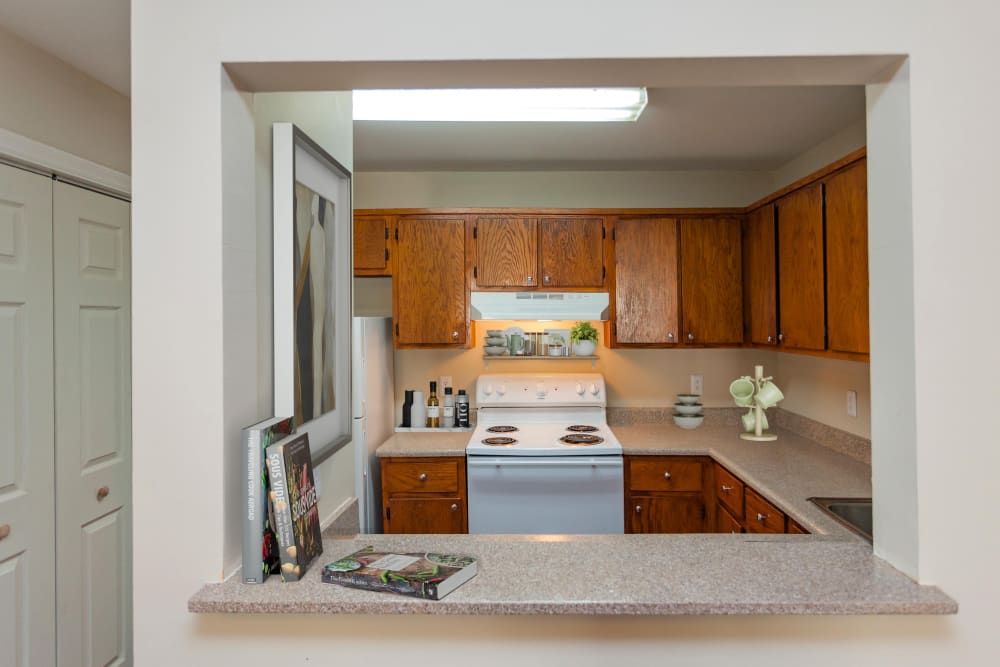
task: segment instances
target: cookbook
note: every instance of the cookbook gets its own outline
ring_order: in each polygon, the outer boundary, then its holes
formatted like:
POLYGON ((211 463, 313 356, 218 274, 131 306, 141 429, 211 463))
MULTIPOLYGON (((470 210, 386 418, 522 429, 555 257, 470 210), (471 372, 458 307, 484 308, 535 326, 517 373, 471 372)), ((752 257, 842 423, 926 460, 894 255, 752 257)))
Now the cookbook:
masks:
POLYGON ((279 550, 281 557, 280 575, 283 582, 299 581, 311 563, 322 551, 318 502, 313 474, 308 433, 289 436, 267 448, 267 459, 279 550))
POLYGON ((274 528, 273 511, 269 497, 270 491, 269 476, 265 459, 265 450, 274 442, 289 434, 293 429, 292 417, 279 418, 275 417, 244 428, 242 432, 243 448, 242 469, 245 474, 243 548, 243 559, 242 578, 244 583, 262 583, 270 574, 277 573, 280 567, 280 556, 274 528))
POLYGON ((371 545, 325 566, 322 572, 322 580, 327 583, 368 590, 386 592, 432 600, 440 600, 477 574, 477 559, 473 556, 436 553, 432 552, 398 553, 375 551, 371 545))

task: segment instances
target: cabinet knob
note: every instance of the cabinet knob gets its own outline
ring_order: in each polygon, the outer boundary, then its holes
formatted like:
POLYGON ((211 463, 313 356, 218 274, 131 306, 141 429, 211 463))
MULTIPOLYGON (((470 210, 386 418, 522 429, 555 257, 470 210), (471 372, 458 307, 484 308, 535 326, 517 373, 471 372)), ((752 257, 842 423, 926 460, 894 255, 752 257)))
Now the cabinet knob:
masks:
POLYGON ((454 512, 458 510, 458 505, 456 504, 452 504, 450 508, 452 512, 454 512))
POLYGON ((784 340, 784 335, 783 333, 779 333, 778 336, 778 340, 779 342, 784 340))
POLYGON ((673 332, 669 332, 668 331, 667 336, 668 341, 674 341, 675 337, 673 332))
POLYGON ((641 505, 636 505, 635 508, 635 512, 637 513, 641 513, 641 505))
POLYGON ((102 501, 109 495, 110 491, 109 486, 102 486, 97 490, 96 497, 98 501, 102 501))
POLYGON ((11 532, 11 527, 9 524, 5 524, 0 527, 0 540, 2 540, 9 536, 11 532))
POLYGON ((533 277, 530 275, 528 275, 526 281, 527 283, 531 283, 533 281, 533 277))
POLYGON ((670 472, 668 471, 664 473, 664 477, 666 480, 670 480, 671 478, 672 477, 670 472))
POLYGON ((459 335, 457 330, 456 330, 452 332, 452 336, 453 340, 457 340, 459 335))
POLYGON ((722 492, 728 494, 732 489, 733 491, 733 487, 722 484, 721 487, 722 492))
POLYGON ((688 333, 687 336, 688 341, 694 341, 695 339, 695 335, 692 333, 688 333))
POLYGON ((551 282, 551 278, 548 274, 543 277, 543 281, 547 284, 551 282))
POLYGON ((419 481, 426 481, 427 477, 427 474, 425 473, 421 473, 418 477, 419 481))
POLYGON ((756 517, 758 522, 765 522, 768 517, 768 515, 760 513, 759 514, 758 512, 756 517))
POLYGON ((770 343, 774 342, 774 338, 772 335, 768 335, 767 340, 768 343, 770 343))

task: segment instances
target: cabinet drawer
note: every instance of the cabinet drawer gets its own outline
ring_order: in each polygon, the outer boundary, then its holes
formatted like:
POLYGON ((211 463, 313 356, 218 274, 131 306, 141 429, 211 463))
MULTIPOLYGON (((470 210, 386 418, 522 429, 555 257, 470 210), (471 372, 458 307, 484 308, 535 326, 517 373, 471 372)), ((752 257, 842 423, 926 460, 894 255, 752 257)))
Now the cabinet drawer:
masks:
POLYGON ((703 462, 687 458, 664 456, 666 457, 652 457, 641 456, 629 458, 629 481, 630 491, 678 491, 682 492, 701 491, 703 487, 703 462))
POLYGON ((382 469, 382 479, 383 489, 388 493, 422 492, 439 493, 464 493, 464 489, 459 489, 459 462, 454 459, 430 459, 401 460, 397 459, 383 460, 382 469))
POLYGON ((748 488, 745 495, 746 513, 746 528, 749 533, 785 533, 785 515, 777 508, 752 489, 748 488))
POLYGON ((804 528, 794 520, 787 518, 787 534, 810 534, 809 531, 804 528))
POLYGON ((717 505, 716 528, 716 532, 721 533, 733 533, 738 534, 743 532, 742 526, 738 520, 732 516, 726 506, 721 503, 717 505))
POLYGON ((736 518, 741 521, 744 517, 744 483, 720 465, 716 464, 715 469, 715 488, 718 501, 729 509, 736 518))

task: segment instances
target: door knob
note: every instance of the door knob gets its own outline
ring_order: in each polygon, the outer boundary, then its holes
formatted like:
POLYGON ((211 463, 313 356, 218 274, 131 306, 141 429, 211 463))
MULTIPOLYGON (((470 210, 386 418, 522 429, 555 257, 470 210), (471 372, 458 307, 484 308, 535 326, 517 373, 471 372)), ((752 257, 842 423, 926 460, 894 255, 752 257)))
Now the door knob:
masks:
POLYGON ((774 341, 774 337, 772 335, 768 335, 767 340, 768 343, 772 343, 774 341))
POLYGON ((674 341, 674 334, 673 332, 669 332, 668 331, 667 336, 668 341, 674 341))
POLYGON ((551 278, 549 275, 545 275, 543 279, 546 284, 550 283, 551 282, 551 278))
POLYGON ((109 495, 110 491, 109 486, 101 486, 97 491, 96 496, 98 501, 102 501, 109 495))
POLYGON ((641 513, 641 505, 636 505, 635 510, 636 513, 641 513))
POLYGON ((764 522, 768 517, 768 515, 760 513, 757 513, 757 517, 756 517, 759 522, 764 522))
POLYGON ((425 473, 421 473, 418 478, 420 482, 421 481, 426 481, 427 477, 427 474, 425 473))
POLYGON ((728 494, 732 489, 733 491, 733 487, 722 484, 721 487, 722 492, 728 494))
POLYGON ((692 333, 688 333, 687 338, 690 341, 694 341, 695 339, 695 335, 692 333))
POLYGON ((453 512, 457 511, 458 507, 457 504, 452 504, 450 508, 452 512, 453 512))
POLYGON ((457 340, 459 335, 457 330, 453 331, 451 335, 452 335, 453 340, 457 340))
POLYGON ((527 283, 531 283, 533 280, 532 276, 530 275, 528 275, 526 281, 527 283))
POLYGON ((672 477, 670 472, 666 472, 664 473, 664 477, 666 480, 670 480, 671 478, 672 477))

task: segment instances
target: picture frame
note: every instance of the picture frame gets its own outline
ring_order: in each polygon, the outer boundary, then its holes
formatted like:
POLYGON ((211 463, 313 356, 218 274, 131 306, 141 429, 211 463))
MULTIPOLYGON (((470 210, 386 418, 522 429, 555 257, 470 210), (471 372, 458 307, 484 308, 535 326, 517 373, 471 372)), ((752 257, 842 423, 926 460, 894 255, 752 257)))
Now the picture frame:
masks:
POLYGON ((351 172, 291 122, 272 124, 273 171, 273 289, 274 415, 294 417, 296 433, 308 432, 313 463, 318 464, 351 441, 351 329, 352 203, 351 172))

